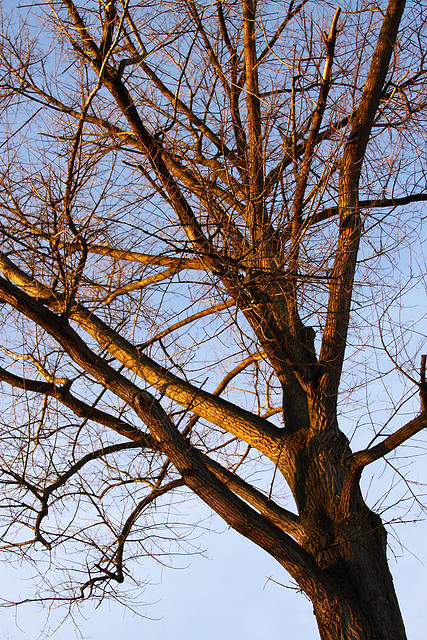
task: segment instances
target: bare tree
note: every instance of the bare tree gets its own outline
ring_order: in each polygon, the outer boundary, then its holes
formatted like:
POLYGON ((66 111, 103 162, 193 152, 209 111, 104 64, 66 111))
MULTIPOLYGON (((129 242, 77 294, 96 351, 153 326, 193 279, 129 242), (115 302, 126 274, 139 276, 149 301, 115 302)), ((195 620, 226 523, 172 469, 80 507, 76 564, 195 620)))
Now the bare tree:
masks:
POLYGON ((61 575, 56 592, 42 591, 39 596, 69 603, 119 593, 139 558, 178 553, 184 531, 174 510, 194 493, 231 526, 273 556, 312 601, 321 639, 402 640, 406 635, 386 558, 386 530, 380 515, 366 505, 359 484, 364 468, 394 451, 427 426, 425 364, 414 325, 396 321, 395 305, 417 280, 417 253, 409 264, 402 261, 420 238, 426 174, 425 15, 418 2, 345 2, 340 10, 328 2, 259 2, 255 0, 143 2, 125 0, 98 2, 59 1, 34 4, 25 24, 4 16, 1 51, 3 142, 1 201, 0 308, 2 327, 2 548, 9 557, 45 553, 61 575), (369 395, 371 381, 395 371, 400 389, 382 391, 389 418, 378 424, 369 395), (406 406, 416 391, 420 408, 406 406), (357 427, 357 447, 349 447, 357 427))

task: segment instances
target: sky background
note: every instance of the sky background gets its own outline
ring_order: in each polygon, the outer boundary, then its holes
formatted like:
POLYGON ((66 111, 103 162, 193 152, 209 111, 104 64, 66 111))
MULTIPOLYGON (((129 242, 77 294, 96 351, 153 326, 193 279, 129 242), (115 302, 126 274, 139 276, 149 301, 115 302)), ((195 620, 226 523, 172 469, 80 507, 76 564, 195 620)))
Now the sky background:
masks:
MULTIPOLYGON (((57 630, 53 631, 59 617, 54 611, 49 620, 55 640, 71 640, 78 637, 94 640, 116 640, 123 635, 129 640, 148 638, 152 640, 192 640, 202 637, 206 640, 229 639, 257 640, 261 637, 274 639, 315 640, 318 636, 310 602, 302 594, 275 583, 270 578, 284 585, 292 586, 290 579, 277 563, 263 551, 225 526, 215 517, 208 520, 215 532, 205 534, 198 542, 207 550, 207 557, 195 556, 181 559, 183 569, 164 569, 160 572, 153 563, 147 562, 147 577, 151 574, 152 584, 147 587, 140 600, 150 603, 140 609, 146 618, 137 616, 117 605, 106 602, 96 609, 89 603, 82 612, 86 619, 78 615, 81 637, 77 633, 75 623, 70 618, 57 630)), ((427 522, 421 521, 415 524, 399 525, 396 529, 399 534, 401 545, 391 538, 390 565, 395 581, 407 629, 409 640, 425 640, 427 624, 426 596, 427 592, 427 522)), ((24 604, 18 611, 10 609, 0 611, 0 640, 36 639, 44 628, 46 613, 33 606, 24 604)), ((26 588, 25 571, 4 566, 1 570, 1 593, 6 597, 13 585, 21 591, 26 588)), ((204 506, 200 511, 200 516, 205 518, 208 514, 204 506)))
MULTIPOLYGON (((151 604, 141 607, 141 614, 148 617, 140 617, 115 604, 104 603, 96 609, 89 603, 82 608, 82 617, 77 616, 81 636, 77 633, 75 622, 69 618, 58 629, 54 630, 61 617, 55 610, 47 624, 45 612, 32 605, 0 610, 0 640, 37 639, 43 630, 56 640, 71 640, 76 637, 107 640, 138 640, 148 638, 152 640, 193 640, 202 636, 204 640, 224 639, 247 640, 290 638, 294 640, 311 640, 318 637, 311 604, 302 594, 295 592, 289 577, 276 562, 263 551, 225 526, 217 517, 211 517, 204 507, 200 507, 200 519, 208 518, 214 531, 206 533, 198 542, 206 552, 206 557, 196 556, 181 559, 182 569, 160 569, 151 561, 141 570, 152 582, 142 595, 141 600, 151 604)), ((425 640, 427 625, 427 547, 427 522, 419 521, 390 529, 390 563, 410 640, 425 640), (394 538, 395 533, 399 536, 400 543, 394 538)), ((23 567, 12 568, 2 563, 0 567, 0 597, 9 598, 12 592, 30 590, 27 570, 23 567)), ((422 483, 427 481, 424 461, 420 458, 412 472, 422 483)), ((4 0, 0 4, 6 9, 13 7, 15 2, 4 0)), ((381 484, 386 481, 380 478, 377 482, 381 484)))

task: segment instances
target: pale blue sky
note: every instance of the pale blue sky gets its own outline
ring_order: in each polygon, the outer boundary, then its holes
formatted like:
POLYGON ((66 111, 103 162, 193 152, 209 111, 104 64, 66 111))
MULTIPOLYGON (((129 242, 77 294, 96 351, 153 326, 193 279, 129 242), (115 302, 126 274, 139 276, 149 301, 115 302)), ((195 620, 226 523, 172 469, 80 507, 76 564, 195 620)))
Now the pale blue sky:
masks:
MULTIPOLYGON (((153 584, 147 588, 141 599, 152 603, 141 610, 152 620, 136 616, 115 605, 105 603, 95 610, 89 605, 82 610, 88 619, 80 618, 80 629, 83 637, 92 640, 121 640, 122 635, 128 640, 147 638, 151 640, 194 640, 201 637, 205 640, 232 639, 257 640, 261 637, 274 639, 315 640, 318 636, 310 602, 301 594, 278 585, 268 579, 270 577, 283 584, 290 585, 289 577, 273 559, 249 542, 215 520, 213 525, 219 533, 209 533, 200 541, 207 550, 209 558, 191 557, 182 560, 183 565, 188 564, 187 568, 180 570, 164 569, 160 575, 154 565, 147 563, 147 575, 151 568, 153 584)), ((425 602, 427 591, 427 525, 425 521, 415 524, 399 525, 400 538, 407 551, 392 540, 392 548, 397 557, 390 554, 390 562, 405 619, 409 640, 425 640, 427 624, 427 609, 425 602)), ((0 611, 0 640, 36 639, 44 624, 44 614, 25 604, 16 615, 14 609, 0 611)), ((8 585, 16 581, 23 583, 24 571, 4 568, 1 592, 7 595, 8 585)), ((69 619, 51 636, 56 640, 71 640, 76 637, 74 623, 69 619)), ((53 625, 56 618, 55 613, 50 620, 53 625)))
MULTIPOLYGON (((265 553, 215 519, 212 527, 220 533, 207 533, 199 542, 207 551, 208 558, 193 556, 181 561, 189 566, 181 570, 160 569, 151 563, 147 563, 146 574, 154 581, 140 598, 150 604, 141 611, 152 619, 138 617, 118 606, 105 603, 95 610, 89 604, 82 610, 87 619, 79 619, 82 636, 87 639, 118 640, 194 640, 201 637, 205 640, 249 640, 289 638, 293 640, 315 640, 318 636, 310 602, 301 594, 270 581, 269 577, 284 585, 290 585, 290 579, 278 564, 265 553)), ((427 625, 427 607, 425 602, 427 593, 427 522, 398 525, 397 531, 402 545, 391 539, 390 562, 403 612, 409 640, 425 640, 427 625)), ((44 625, 44 614, 31 606, 22 606, 17 613, 12 609, 0 610, 0 640, 36 640, 44 625)), ((24 569, 11 569, 3 564, 0 573, 0 596, 8 598, 13 586, 20 590, 26 586, 26 573, 24 569)), ((52 636, 56 640, 71 640, 76 637, 74 622, 69 618, 52 636)), ((418 462, 420 481, 427 482, 425 464, 418 462)), ((16 3, 9 0, 3 0, 2 6, 11 9, 16 3)), ((54 625, 57 618, 55 613, 51 621, 54 625)))

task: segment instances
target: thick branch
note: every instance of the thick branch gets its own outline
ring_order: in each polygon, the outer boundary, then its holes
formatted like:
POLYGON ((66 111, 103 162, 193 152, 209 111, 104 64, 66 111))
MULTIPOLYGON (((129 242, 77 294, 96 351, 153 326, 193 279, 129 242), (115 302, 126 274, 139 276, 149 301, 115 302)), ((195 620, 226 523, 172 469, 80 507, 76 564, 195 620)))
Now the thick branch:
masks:
POLYGON ((271 522, 287 533, 294 537, 297 541, 302 540, 305 534, 305 530, 297 515, 283 508, 234 473, 226 469, 221 465, 198 451, 197 454, 205 466, 232 491, 255 508, 271 522))
POLYGON ((346 344, 354 277, 361 230, 361 224, 358 203, 359 179, 366 150, 375 116, 380 102, 382 92, 406 0, 390 0, 374 53, 360 102, 352 121, 352 130, 345 147, 341 167, 339 185, 340 229, 335 259, 332 271, 327 314, 319 361, 324 370, 322 385, 324 392, 335 401, 339 383, 346 344))
POLYGON ((180 473, 188 487, 193 491, 234 529, 266 550, 282 564, 307 592, 312 590, 312 580, 317 578, 319 588, 323 581, 323 577, 313 558, 289 536, 251 508, 231 491, 202 462, 200 457, 178 431, 159 404, 150 394, 143 392, 135 397, 135 409, 140 418, 147 424, 154 440, 169 458, 180 473))
POLYGON ((369 464, 383 457, 395 449, 416 434, 427 427, 427 415, 424 413, 413 419, 393 433, 387 437, 379 444, 370 448, 357 452, 352 456, 351 463, 351 468, 356 471, 360 471, 369 464))
MULTIPOLYGON (((215 396, 180 379, 142 353, 92 313, 79 306, 72 312, 72 318, 96 340, 99 344, 124 365, 149 383, 186 408, 247 442, 272 459, 277 460, 280 443, 280 430, 267 421, 221 398, 215 396)), ((100 357, 94 353, 71 327, 64 318, 56 315, 36 300, 32 298, 9 282, 0 277, 0 298, 38 324, 57 340, 75 362, 84 368, 88 373, 130 405, 133 397, 139 391, 138 387, 111 367, 100 357)))

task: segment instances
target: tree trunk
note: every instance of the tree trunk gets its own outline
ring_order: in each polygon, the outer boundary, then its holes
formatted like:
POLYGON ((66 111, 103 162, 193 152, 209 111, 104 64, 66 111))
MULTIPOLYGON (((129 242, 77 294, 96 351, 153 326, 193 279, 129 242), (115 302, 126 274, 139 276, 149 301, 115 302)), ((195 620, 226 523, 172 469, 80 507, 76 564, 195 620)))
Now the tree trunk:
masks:
POLYGON ((322 640, 351 640, 406 640, 406 634, 391 575, 386 561, 385 540, 385 533, 378 517, 368 512, 358 532, 353 526, 354 539, 344 544, 337 542, 337 546, 322 550, 323 562, 330 562, 327 572, 341 593, 339 614, 332 625, 331 613, 313 601, 314 611, 322 640), (377 528, 372 526, 378 520, 377 528), (357 601, 357 608, 353 606, 357 601))
POLYGON ((364 502, 356 481, 353 489, 354 493, 349 501, 343 500, 351 451, 347 439, 338 428, 335 407, 326 407, 316 401, 316 407, 312 411, 313 429, 304 434, 298 433, 293 435, 294 445, 291 456, 293 464, 289 465, 289 458, 281 470, 292 488, 299 513, 307 532, 307 538, 301 542, 305 549, 311 553, 331 583, 333 594, 325 604, 323 595, 308 594, 312 600, 321 638, 325 640, 406 640, 406 634, 386 555, 386 531, 379 516, 371 511, 364 502), (288 470, 294 466, 291 478, 288 470))

